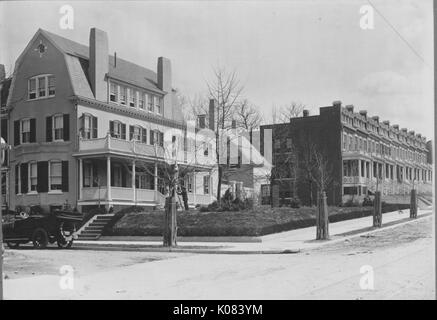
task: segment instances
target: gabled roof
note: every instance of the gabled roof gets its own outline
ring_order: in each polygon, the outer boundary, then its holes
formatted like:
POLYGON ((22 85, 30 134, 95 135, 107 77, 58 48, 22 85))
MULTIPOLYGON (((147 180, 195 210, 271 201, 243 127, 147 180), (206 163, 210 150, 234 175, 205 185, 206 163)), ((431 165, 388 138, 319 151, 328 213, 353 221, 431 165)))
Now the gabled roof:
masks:
MULTIPOLYGON (((143 88, 162 92, 157 85, 157 76, 156 72, 133 63, 117 57, 116 66, 114 64, 114 56, 108 55, 109 59, 108 74, 109 77, 123 81, 143 88)), ((89 59, 89 46, 84 45, 58 35, 42 29, 40 29, 41 33, 54 42, 57 47, 65 53, 71 56, 88 61, 89 59)), ((73 63, 77 65, 77 62, 72 62, 77 59, 68 59, 73 63)), ((84 69, 87 78, 88 75, 88 71, 84 69)), ((69 68, 75 68, 75 66, 69 68)))

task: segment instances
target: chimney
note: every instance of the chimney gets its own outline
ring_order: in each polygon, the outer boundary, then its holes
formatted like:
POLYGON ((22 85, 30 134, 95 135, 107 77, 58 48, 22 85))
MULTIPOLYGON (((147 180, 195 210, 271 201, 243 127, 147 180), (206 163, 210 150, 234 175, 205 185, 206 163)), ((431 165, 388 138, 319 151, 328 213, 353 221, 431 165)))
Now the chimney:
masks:
POLYGON ((198 127, 202 129, 204 129, 206 126, 206 115, 204 114, 200 115, 198 115, 198 127))
POLYGON ((106 85, 105 77, 108 72, 108 40, 107 33, 103 31, 96 28, 91 28, 89 42, 89 76, 91 84, 91 88, 94 94, 96 100, 105 101, 107 100, 107 83, 106 85))
POLYGON ((3 64, 0 64, 0 82, 4 80, 6 76, 5 67, 3 64))
POLYGON ((332 106, 341 106, 342 102, 338 100, 339 101, 333 101, 332 106))
POLYGON ((114 68, 116 68, 117 64, 117 54, 118 53, 114 52, 114 68))
POLYGON ((346 105, 346 110, 352 113, 353 113, 354 109, 354 106, 352 105, 346 105))
POLYGON ((209 129, 213 131, 215 131, 215 111, 216 107, 215 105, 215 101, 214 99, 210 99, 209 102, 209 129))
POLYGON ((384 123, 383 124, 387 125, 388 127, 390 124, 391 123, 387 120, 386 120, 382 122, 384 123))
POLYGON ((399 125, 395 124, 394 126, 393 124, 393 128, 398 131, 399 131, 399 125))
POLYGON ((377 122, 379 123, 379 116, 373 116, 372 119, 377 122))
POLYGON ((367 118, 367 111, 365 110, 361 110, 359 111, 360 115, 361 115, 365 118, 367 118))
POLYGON ((164 57, 159 57, 158 60, 157 73, 157 77, 158 87, 162 90, 168 92, 166 93, 170 93, 172 89, 171 72, 171 64, 170 60, 164 57))
POLYGON ((303 117, 308 117, 309 115, 309 110, 308 109, 304 109, 303 112, 303 117))

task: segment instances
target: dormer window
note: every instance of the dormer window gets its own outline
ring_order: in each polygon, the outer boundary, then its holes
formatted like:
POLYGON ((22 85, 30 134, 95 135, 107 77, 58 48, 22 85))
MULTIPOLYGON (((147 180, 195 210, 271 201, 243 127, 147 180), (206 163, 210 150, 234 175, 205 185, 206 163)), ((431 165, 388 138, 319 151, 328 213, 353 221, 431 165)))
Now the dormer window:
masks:
POLYGON ((125 87, 120 86, 120 104, 125 105, 126 105, 127 93, 127 88, 125 87))
POLYGON ((140 92, 139 94, 139 98, 138 103, 140 109, 144 109, 145 108, 144 93, 140 92))
POLYGON ((156 96, 154 97, 155 99, 155 112, 159 114, 162 114, 161 105, 161 98, 156 96))
POLYGON ((135 109, 136 105, 136 91, 132 89, 129 89, 129 105, 130 107, 134 107, 135 109))
POLYGON ((147 94, 148 106, 148 111, 153 112, 154 103, 153 99, 153 95, 149 94, 147 94))
POLYGON ((113 102, 117 102, 117 85, 115 83, 111 83, 110 86, 110 101, 113 102))
POLYGON ((33 77, 28 80, 28 99, 31 100, 48 97, 53 97, 55 94, 55 77, 52 75, 44 75, 40 76, 33 77))

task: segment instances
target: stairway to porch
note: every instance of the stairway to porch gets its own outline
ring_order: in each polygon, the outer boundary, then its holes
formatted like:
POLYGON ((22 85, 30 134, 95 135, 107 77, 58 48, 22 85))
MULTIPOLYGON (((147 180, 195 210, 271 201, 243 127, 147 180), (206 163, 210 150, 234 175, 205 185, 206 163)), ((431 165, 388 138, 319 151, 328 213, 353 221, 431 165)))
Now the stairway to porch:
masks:
POLYGON ((97 240, 101 236, 103 231, 105 227, 113 218, 115 214, 103 214, 99 215, 96 215, 92 218, 83 226, 78 231, 78 240, 97 240))

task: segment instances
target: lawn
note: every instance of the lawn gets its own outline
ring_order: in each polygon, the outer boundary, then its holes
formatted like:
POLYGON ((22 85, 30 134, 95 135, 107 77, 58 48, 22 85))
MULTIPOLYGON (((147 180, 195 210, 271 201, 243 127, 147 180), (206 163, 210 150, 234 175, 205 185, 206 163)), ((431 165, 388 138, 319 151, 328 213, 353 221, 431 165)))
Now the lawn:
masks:
MULTIPOLYGON (((296 209, 287 207, 279 208, 272 208, 264 206, 259 206, 253 209, 234 212, 206 212, 202 213, 196 210, 177 213, 178 236, 258 236, 306 227, 315 226, 316 207, 304 207, 296 209)), ((163 211, 133 212, 124 214, 120 219, 105 230, 104 235, 111 236, 161 236, 164 222, 164 216, 163 211)), ((372 215, 373 208, 369 207, 329 207, 329 221, 333 222, 372 215)), ((382 212, 389 212, 410 207, 404 204, 384 204, 382 212)))

